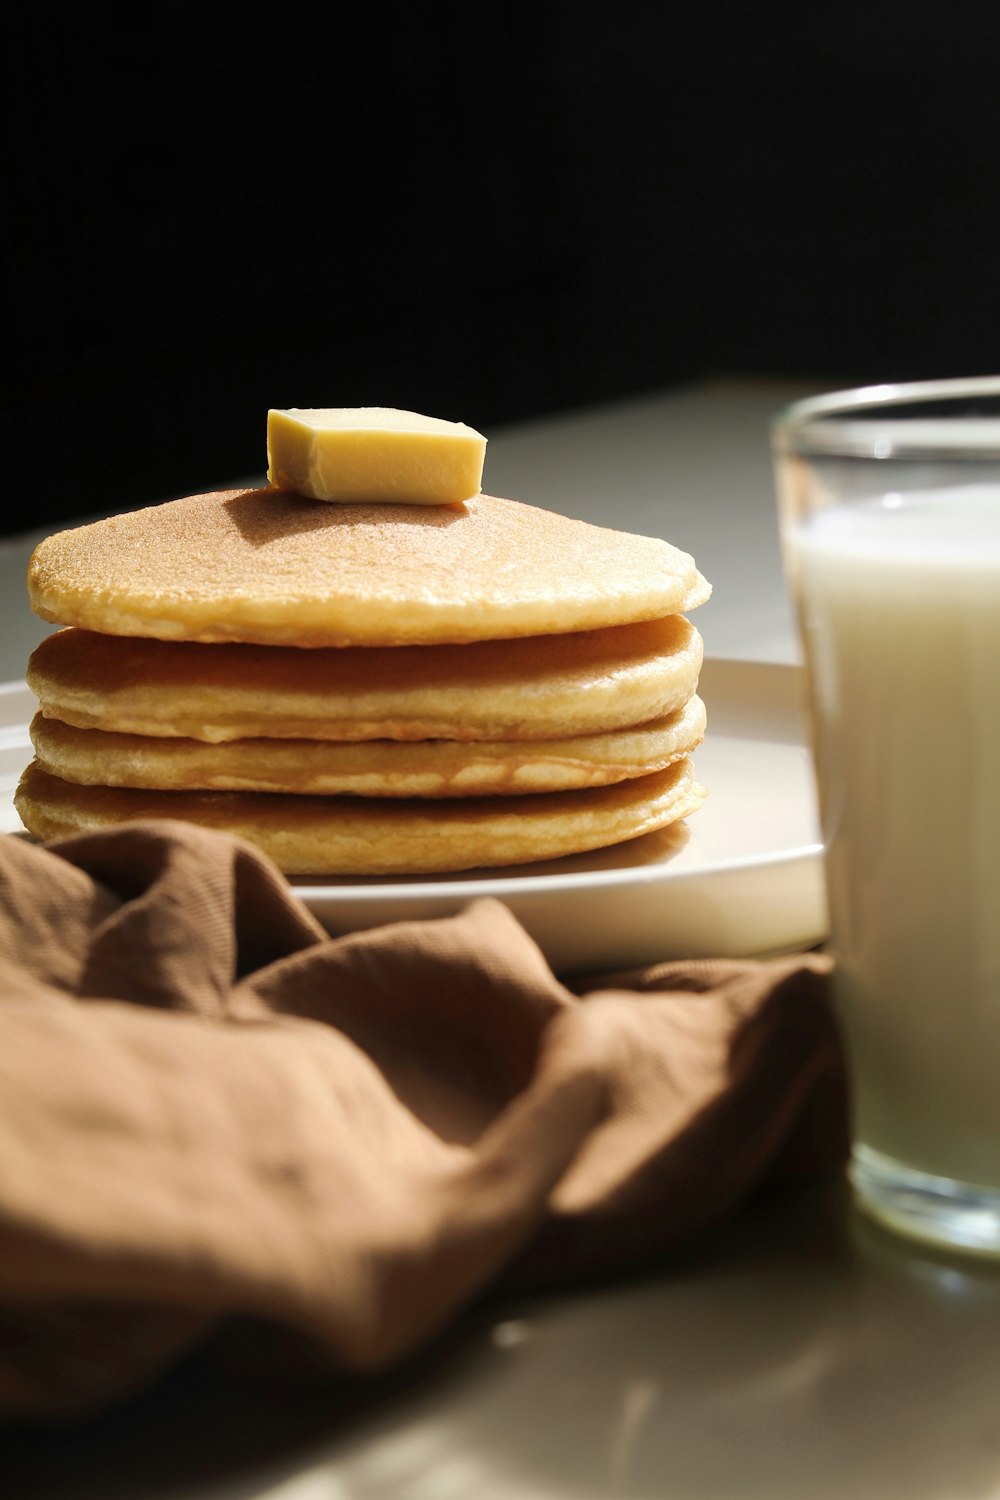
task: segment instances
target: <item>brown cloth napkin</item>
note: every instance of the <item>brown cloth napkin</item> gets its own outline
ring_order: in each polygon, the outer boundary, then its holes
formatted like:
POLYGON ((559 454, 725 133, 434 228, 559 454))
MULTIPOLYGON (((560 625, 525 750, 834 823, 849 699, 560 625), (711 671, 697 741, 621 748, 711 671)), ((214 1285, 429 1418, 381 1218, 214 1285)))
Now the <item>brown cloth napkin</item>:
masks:
POLYGON ((566 1286, 575 1278, 646 1262, 689 1241, 761 1184, 792 1173, 832 1169, 845 1154, 844 1085, 822 958, 676 963, 567 988, 503 905, 482 900, 455 917, 329 939, 268 862, 244 843, 177 823, 148 823, 36 847, 14 836, 0 839, 0 1414, 41 1415, 96 1406, 136 1388, 232 1318, 264 1320, 321 1347, 340 1370, 379 1370, 416 1349, 489 1284, 566 1286))

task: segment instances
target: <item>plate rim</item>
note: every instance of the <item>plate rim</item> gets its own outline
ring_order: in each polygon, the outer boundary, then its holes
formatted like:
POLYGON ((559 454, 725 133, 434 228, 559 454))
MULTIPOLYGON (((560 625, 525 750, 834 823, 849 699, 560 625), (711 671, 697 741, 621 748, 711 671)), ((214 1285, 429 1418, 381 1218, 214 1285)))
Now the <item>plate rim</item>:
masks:
POLYGON ((578 888, 683 881, 704 878, 714 878, 811 861, 822 856, 822 841, 818 840, 765 854, 741 856, 700 864, 694 869, 653 862, 637 866, 623 866, 605 870, 556 872, 517 876, 474 876, 466 880, 415 880, 410 884, 389 884, 383 880, 366 886, 346 886, 300 883, 309 877, 292 878, 290 883, 298 896, 305 901, 318 900, 344 902, 373 900, 379 898, 402 901, 419 897, 468 900, 536 895, 551 891, 565 892, 578 888))

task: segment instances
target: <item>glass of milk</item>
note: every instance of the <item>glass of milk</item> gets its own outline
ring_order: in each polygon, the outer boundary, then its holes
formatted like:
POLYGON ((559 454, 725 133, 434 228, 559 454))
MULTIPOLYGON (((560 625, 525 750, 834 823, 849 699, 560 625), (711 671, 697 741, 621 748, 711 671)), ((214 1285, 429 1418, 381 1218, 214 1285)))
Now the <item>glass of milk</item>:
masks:
POLYGON ((851 1073, 854 1146, 851 1177, 859 1206, 884 1224, 926 1241, 1000 1257, 1000 377, 873 387, 801 401, 777 418, 772 435, 783 549, 803 642, 823 828, 834 960, 834 994, 851 1073))

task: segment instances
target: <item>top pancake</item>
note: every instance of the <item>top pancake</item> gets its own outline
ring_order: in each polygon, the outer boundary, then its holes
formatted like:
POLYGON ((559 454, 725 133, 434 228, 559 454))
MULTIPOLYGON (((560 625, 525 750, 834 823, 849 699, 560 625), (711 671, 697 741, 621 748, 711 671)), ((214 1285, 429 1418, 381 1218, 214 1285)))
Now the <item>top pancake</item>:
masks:
POLYGON ((109 518, 49 537, 37 547, 29 565, 28 584, 32 608, 44 619, 109 634, 212 643, 236 641, 309 647, 456 643, 568 632, 657 618, 692 608, 708 599, 710 589, 689 555, 662 541, 598 527, 513 501, 483 495, 457 506, 326 505, 265 489, 212 492, 109 518))

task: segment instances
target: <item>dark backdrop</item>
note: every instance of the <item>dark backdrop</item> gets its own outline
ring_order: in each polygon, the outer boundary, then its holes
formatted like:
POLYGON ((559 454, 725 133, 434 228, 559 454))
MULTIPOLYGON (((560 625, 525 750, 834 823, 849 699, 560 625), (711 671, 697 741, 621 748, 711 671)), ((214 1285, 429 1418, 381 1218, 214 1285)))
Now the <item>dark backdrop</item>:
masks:
POLYGON ((141 503, 262 470, 267 406, 397 404, 495 429, 504 422, 716 373, 776 373, 840 382, 998 371, 1000 362, 1000 7, 990 4, 792 6, 459 0, 429 3, 195 7, 155 3, 38 5, 5 22, 4 274, 7 333, 3 388, 4 530, 141 503))

